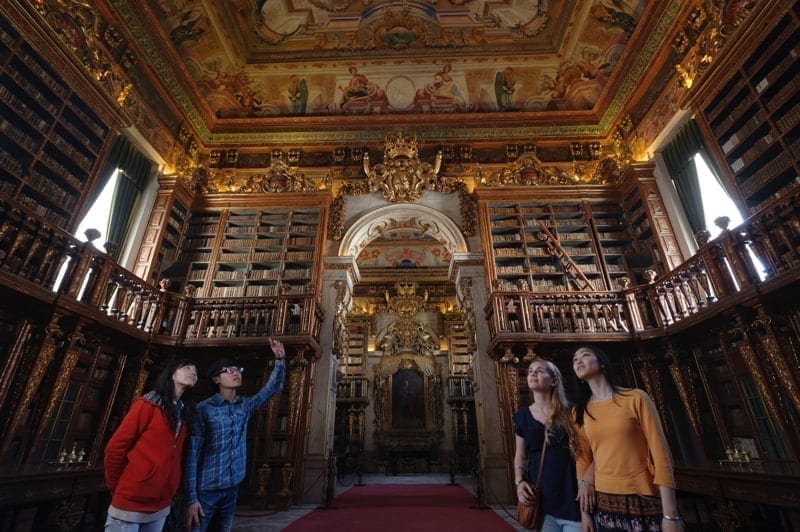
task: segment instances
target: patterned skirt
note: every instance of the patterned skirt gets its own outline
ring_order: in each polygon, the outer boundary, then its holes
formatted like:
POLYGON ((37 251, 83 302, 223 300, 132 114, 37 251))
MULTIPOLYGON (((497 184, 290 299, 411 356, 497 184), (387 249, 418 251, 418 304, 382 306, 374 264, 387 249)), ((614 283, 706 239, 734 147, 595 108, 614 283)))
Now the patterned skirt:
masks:
POLYGON ((663 516, 660 497, 656 496, 646 496, 635 494, 629 494, 621 495, 596 492, 596 507, 593 517, 597 532, 660 532, 663 516))

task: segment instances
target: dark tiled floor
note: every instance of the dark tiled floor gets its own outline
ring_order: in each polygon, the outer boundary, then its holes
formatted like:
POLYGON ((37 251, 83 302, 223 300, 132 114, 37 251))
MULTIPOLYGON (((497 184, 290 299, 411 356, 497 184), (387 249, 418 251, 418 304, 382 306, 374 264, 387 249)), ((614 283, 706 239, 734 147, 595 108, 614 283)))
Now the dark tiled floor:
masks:
MULTIPOLYGON (((233 532, 276 532, 282 530, 291 523, 317 508, 317 505, 297 505, 284 512, 273 512, 255 511, 243 508, 238 511, 233 528, 233 532)), ((371 474, 362 476, 362 483, 367 484, 434 484, 438 483, 447 484, 451 481, 448 474, 412 475, 404 475, 388 476, 381 474, 371 474)), ((510 506, 505 507, 493 506, 491 509, 518 531, 525 530, 518 525, 514 518, 515 508, 510 506)), ((472 477, 455 477, 456 482, 474 494, 474 481, 472 477)), ((349 490, 351 486, 337 486, 337 495, 349 490)))

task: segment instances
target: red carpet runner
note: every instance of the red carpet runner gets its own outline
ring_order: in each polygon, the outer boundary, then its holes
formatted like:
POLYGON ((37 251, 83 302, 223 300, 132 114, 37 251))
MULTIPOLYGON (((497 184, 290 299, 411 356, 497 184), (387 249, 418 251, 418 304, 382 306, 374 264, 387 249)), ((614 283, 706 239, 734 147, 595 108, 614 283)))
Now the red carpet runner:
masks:
POLYGON ((398 531, 454 531, 463 532, 505 531, 514 530, 491 509, 470 509, 475 502, 475 497, 461 486, 432 485, 427 484, 371 485, 352 488, 334 500, 334 509, 316 510, 294 522, 283 530, 291 532, 316 531, 346 531, 350 532, 373 531, 385 532, 398 531))

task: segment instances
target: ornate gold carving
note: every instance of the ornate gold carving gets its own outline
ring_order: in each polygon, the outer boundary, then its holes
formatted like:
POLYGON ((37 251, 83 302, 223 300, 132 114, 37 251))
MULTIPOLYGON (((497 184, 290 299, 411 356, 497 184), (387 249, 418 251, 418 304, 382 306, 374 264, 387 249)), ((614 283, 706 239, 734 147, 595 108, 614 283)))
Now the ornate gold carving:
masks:
POLYGON ((249 193, 264 192, 268 193, 289 192, 313 192, 321 189, 301 172, 287 164, 282 158, 274 157, 264 173, 252 175, 246 178, 238 176, 236 170, 231 168, 221 169, 208 169, 198 174, 198 183, 203 193, 249 193))
POLYGON ((668 430, 669 424, 667 423, 668 419, 666 412, 666 407, 663 395, 663 389, 658 369, 655 364, 656 357, 650 353, 643 353, 635 359, 638 363, 639 374, 642 378, 645 389, 652 398, 659 411, 665 431, 668 430))
POLYGON ((395 283, 396 296, 390 297, 388 289, 385 293, 385 298, 388 310, 397 314, 402 318, 409 319, 419 313, 427 310, 428 294, 426 289, 422 296, 417 295, 418 287, 418 283, 414 282, 409 282, 407 279, 402 282, 395 283))
POLYGON ((769 320, 762 317, 754 321, 751 327, 759 332, 757 335, 762 347, 768 358, 778 375, 780 385, 783 386, 796 410, 800 413, 800 393, 796 379, 781 351, 777 339, 774 334, 769 320))
POLYGON ((333 284, 336 291, 336 309, 334 317, 333 346, 333 353, 337 356, 341 356, 345 354, 349 345, 349 332, 347 324, 347 307, 346 303, 347 289, 347 284, 340 280, 336 280, 333 284))
POLYGON ((752 2, 725 2, 718 0, 705 0, 701 5, 697 6, 689 13, 684 30, 675 37, 672 44, 674 50, 682 58, 674 67, 679 76, 679 83, 685 88, 690 89, 701 75, 705 72, 718 56, 730 36, 749 15, 756 3, 752 2))
POLYGON ((401 319, 388 326, 384 335, 380 343, 380 348, 385 354, 392 355, 406 351, 418 353, 430 356, 436 347, 433 341, 430 327, 422 323, 407 319, 401 319))
POLYGON ((476 348, 477 331, 474 299, 471 292, 472 286, 472 279, 466 276, 461 282, 461 291, 462 297, 460 303, 462 313, 464 317, 464 331, 465 337, 468 341, 467 350, 472 353, 476 348))
MULTIPOLYGON (((52 389, 44 412, 41 418, 41 422, 37 430, 36 437, 37 440, 49 424, 52 417, 59 403, 68 384, 73 370, 81 353, 71 348, 64 356, 55 384, 52 389)), ((79 333, 74 333, 71 337, 79 336, 79 333)))
POLYGON ((365 152, 363 156, 363 168, 368 180, 369 192, 381 191, 387 201, 398 203, 415 201, 421 197, 423 190, 435 190, 447 193, 454 191, 458 180, 439 176, 442 158, 442 151, 437 153, 434 165, 420 161, 418 155, 420 144, 416 137, 405 137, 401 132, 394 137, 390 137, 385 140, 384 149, 384 163, 370 166, 369 154, 365 152))
POLYGON ((699 417, 699 413, 695 396, 695 391, 691 381, 691 377, 687 377, 684 373, 682 364, 678 361, 677 357, 673 356, 673 360, 669 367, 669 370, 685 410, 689 418, 689 421, 699 441, 703 441, 702 436, 703 432, 699 417))
MULTIPOLYGON (((12 419, 9 423, 5 430, 5 441, 9 443, 14 433, 19 426, 23 418, 28 412, 34 397, 39 391, 44 376, 53 360, 57 345, 49 344, 44 346, 41 350, 25 386, 25 390, 12 419)), ((58 328, 53 323, 47 327, 51 327, 58 328)))
POLYGON ((786 428, 784 418, 767 380, 762 370, 759 365, 755 351, 747 338, 744 341, 738 344, 738 348, 748 370, 752 376, 760 395, 766 406, 773 420, 781 424, 785 431, 786 428))
MULTIPOLYGON (((307 378, 307 365, 296 364, 289 370, 288 383, 289 404, 288 421, 288 433, 291 437, 295 437, 301 415, 301 409, 304 405, 305 389, 305 385, 307 378)), ((293 362, 301 360, 307 362, 302 356, 291 359, 293 362)))
MULTIPOLYGON (((590 150, 590 161, 581 161, 576 157, 572 167, 554 166, 544 166, 536 154, 535 148, 531 151, 525 152, 514 160, 509 166, 494 173, 488 177, 482 176, 480 180, 481 185, 492 187, 513 186, 569 185, 590 184, 604 184, 617 182, 620 178, 624 169, 622 163, 624 156, 617 151, 618 146, 613 153, 600 157, 601 150, 598 143, 595 149, 590 150)), ((579 143, 581 154, 584 149, 579 143)))

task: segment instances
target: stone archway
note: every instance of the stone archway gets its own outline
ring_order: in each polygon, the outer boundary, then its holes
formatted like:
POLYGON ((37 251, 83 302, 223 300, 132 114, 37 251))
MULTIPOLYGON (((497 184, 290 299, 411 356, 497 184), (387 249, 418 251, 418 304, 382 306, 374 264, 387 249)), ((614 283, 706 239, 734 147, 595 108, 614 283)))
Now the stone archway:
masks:
POLYGON ((437 210, 427 206, 411 204, 398 204, 385 206, 372 211, 358 219, 353 223, 344 236, 340 245, 338 255, 357 257, 360 251, 372 241, 393 228, 404 227, 414 228, 422 231, 427 235, 439 241, 451 254, 467 252, 467 244, 459 228, 448 216, 437 210))

